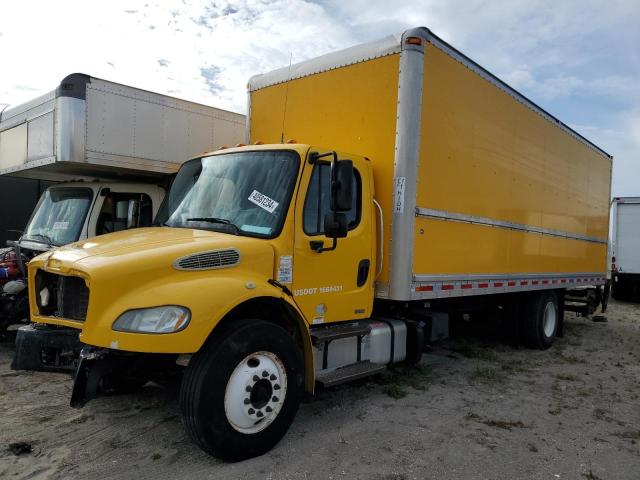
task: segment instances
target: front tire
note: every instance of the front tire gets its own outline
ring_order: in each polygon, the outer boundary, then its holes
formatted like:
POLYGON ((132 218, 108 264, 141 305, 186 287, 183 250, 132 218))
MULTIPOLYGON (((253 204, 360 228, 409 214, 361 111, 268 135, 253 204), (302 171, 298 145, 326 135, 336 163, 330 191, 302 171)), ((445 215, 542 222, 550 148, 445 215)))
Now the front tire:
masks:
POLYGON ((207 342, 199 353, 194 356, 183 378, 180 395, 180 404, 183 421, 190 436, 203 450, 225 461, 237 461, 264 454, 277 444, 287 431, 295 416, 301 399, 303 384, 302 360, 298 349, 291 336, 280 326, 261 320, 238 320, 223 326, 221 331, 207 342))
POLYGON ((543 350, 548 349, 552 345, 560 324, 560 312, 557 295, 553 292, 544 292, 539 294, 533 294, 526 303, 522 327, 525 345, 529 347, 543 350))

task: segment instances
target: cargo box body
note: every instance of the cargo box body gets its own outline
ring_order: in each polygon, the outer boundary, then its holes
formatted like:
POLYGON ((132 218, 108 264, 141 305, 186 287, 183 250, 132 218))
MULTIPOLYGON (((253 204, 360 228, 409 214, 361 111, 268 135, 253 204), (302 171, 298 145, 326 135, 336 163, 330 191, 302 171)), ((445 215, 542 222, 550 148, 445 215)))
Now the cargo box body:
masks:
POLYGON ((640 275, 640 197, 624 197, 620 198, 614 198, 612 206, 612 260, 615 259, 615 270, 620 274, 629 274, 640 275))
POLYGON ((384 212, 382 239, 383 268, 376 285, 376 297, 397 300, 412 300, 603 284, 606 276, 608 223, 612 157, 422 27, 378 41, 348 49, 252 78, 249 87, 248 141, 279 142, 290 139, 369 157, 373 165, 376 197, 384 212))
POLYGON ((24 104, 5 110, 0 117, 0 174, 58 181, 85 177, 94 178, 152 180, 175 172, 183 161, 204 151, 212 150, 223 144, 235 144, 243 140, 245 120, 242 115, 146 91, 80 74, 73 74, 63 79, 56 90, 24 104))

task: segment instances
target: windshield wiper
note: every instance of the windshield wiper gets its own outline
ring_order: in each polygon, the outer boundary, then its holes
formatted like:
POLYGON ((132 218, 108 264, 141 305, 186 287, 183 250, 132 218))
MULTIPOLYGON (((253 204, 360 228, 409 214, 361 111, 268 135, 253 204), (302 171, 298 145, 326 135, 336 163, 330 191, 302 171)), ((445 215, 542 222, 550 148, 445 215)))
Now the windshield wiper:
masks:
POLYGON ((35 241, 39 243, 44 243, 51 247, 56 246, 58 246, 50 237, 44 234, 43 234, 36 233, 32 234, 28 237, 23 237, 24 240, 31 241, 35 241), (38 237, 45 241, 44 242, 40 241, 39 241, 35 238, 30 238, 32 237, 38 237))
POLYGON ((187 218, 186 221, 195 221, 211 223, 216 223, 226 225, 232 227, 236 235, 240 233, 240 229, 233 223, 228 219, 213 217, 193 217, 191 218, 187 218))

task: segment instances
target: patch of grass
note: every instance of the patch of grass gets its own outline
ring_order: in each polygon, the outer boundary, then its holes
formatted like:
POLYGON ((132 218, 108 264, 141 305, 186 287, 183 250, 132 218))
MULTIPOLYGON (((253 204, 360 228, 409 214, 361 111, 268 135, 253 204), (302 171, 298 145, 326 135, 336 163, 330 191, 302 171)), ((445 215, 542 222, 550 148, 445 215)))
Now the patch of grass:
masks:
POLYGON ((505 376, 502 372, 495 368, 491 367, 477 367, 466 373, 466 376, 469 382, 474 383, 497 383, 505 381, 505 376))
POLYGON ((580 381, 579 377, 576 376, 571 374, 555 374, 554 377, 555 378, 559 380, 562 380, 575 382, 580 381))
POLYGON ((602 480, 601 477, 599 477, 593 473, 591 469, 587 472, 585 472, 581 474, 582 477, 589 480, 602 480))
POLYGON ((156 460, 160 460, 158 459, 162 458, 162 455, 158 453, 154 453, 153 455, 152 453, 151 459, 155 461, 156 460))
POLYGON ((595 410, 594 408, 593 414, 595 418, 601 420, 605 420, 607 411, 601 408, 596 408, 595 410))
POLYGON ((481 417, 477 414, 471 411, 469 411, 464 415, 465 420, 471 420, 480 421, 481 419, 481 417))
POLYGON ((557 407, 550 408, 548 411, 549 414, 554 415, 558 415, 560 414, 562 410, 560 406, 555 406, 557 407))
POLYGON ((583 397, 588 397, 592 395, 593 393, 591 389, 585 388, 581 388, 583 389, 578 389, 576 392, 578 396, 583 397))
POLYGON ((571 364, 577 364, 586 363, 586 360, 582 358, 575 355, 566 354, 561 352, 560 357, 564 362, 571 364))
POLYGON ((497 353, 494 350, 487 347, 483 347, 477 344, 466 341, 460 341, 450 347, 455 352, 460 354, 467 358, 479 359, 492 362, 498 361, 499 357, 497 353))
POLYGON ((471 411, 470 411, 465 414, 464 419, 469 421, 473 421, 484 424, 488 426, 506 430, 510 430, 513 428, 529 428, 521 421, 517 420, 515 421, 484 418, 477 414, 471 411))
POLYGON ((382 391, 390 397, 395 399, 399 399, 404 397, 407 395, 407 391, 401 386, 397 384, 390 384, 383 387, 382 391))
POLYGON ((424 391, 428 386, 431 379, 431 372, 428 368, 423 366, 396 365, 391 367, 385 372, 377 377, 374 381, 379 384, 383 385, 382 391, 389 396, 397 399, 405 397, 408 393, 407 388, 424 391))
POLYGON ((639 441, 640 441, 640 430, 626 430, 628 431, 616 432, 611 434, 620 438, 631 440, 632 442, 639 441))
POLYGON ((489 426, 506 430, 510 430, 513 428, 528 428, 522 421, 514 421, 500 420, 486 419, 481 422, 488 426, 489 426))
POLYGON ((534 452, 532 453, 537 453, 538 451, 538 449, 534 444, 530 443, 528 445, 529 451, 534 452))

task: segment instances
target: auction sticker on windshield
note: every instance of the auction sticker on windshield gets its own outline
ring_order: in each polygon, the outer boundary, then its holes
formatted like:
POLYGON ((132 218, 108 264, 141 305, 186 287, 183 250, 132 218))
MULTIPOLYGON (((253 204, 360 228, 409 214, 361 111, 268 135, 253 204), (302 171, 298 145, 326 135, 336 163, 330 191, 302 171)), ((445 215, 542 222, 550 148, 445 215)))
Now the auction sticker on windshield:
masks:
POLYGON ((254 190, 247 199, 270 213, 273 213, 279 204, 278 202, 261 193, 256 190, 254 190))
POLYGON ((58 221, 54 223, 53 228, 55 230, 64 230, 68 229, 69 225, 69 222, 67 221, 58 221))

